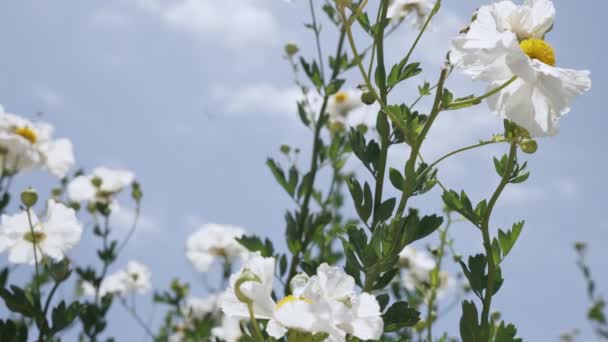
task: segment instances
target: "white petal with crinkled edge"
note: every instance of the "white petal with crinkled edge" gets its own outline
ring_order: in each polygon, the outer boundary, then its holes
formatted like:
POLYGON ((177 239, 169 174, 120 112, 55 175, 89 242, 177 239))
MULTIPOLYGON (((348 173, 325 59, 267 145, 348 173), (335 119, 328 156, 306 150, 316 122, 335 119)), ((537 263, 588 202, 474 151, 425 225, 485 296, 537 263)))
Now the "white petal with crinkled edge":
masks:
POLYGON ((288 329, 281 325, 281 324, 274 320, 269 320, 266 329, 266 331, 270 336, 278 339, 281 338, 287 333, 288 329))
POLYGON ((532 38, 543 39, 545 34, 552 28, 556 12, 552 1, 548 0, 526 0, 522 6, 518 7, 518 9, 509 15, 503 15, 509 19, 510 30, 517 34, 517 35, 520 40, 532 38))
POLYGON ((236 295, 234 287, 236 282, 242 275, 246 269, 260 278, 260 282, 249 281, 242 284, 240 288, 244 295, 253 300, 253 310, 256 318, 263 319, 268 319, 272 318, 276 304, 272 298, 273 283, 275 266, 275 259, 262 257, 259 253, 250 253, 249 257, 245 259, 239 272, 231 275, 228 288, 222 295, 220 299, 220 306, 226 315, 239 318, 249 318, 248 306, 239 301, 236 295))
POLYGON ((70 140, 66 139, 57 139, 59 140, 49 141, 40 146, 41 151, 45 157, 46 161, 45 167, 54 175, 60 178, 64 177, 75 162, 73 151, 73 146, 70 140))
MULTIPOLYGON (((559 118, 570 111, 570 104, 576 97, 591 89, 590 72, 585 70, 581 71, 553 67, 536 60, 532 60, 520 51, 514 51, 509 56, 507 60, 514 74, 520 78, 496 95, 488 99, 489 107, 504 117, 509 119, 526 129, 534 137, 553 135, 557 134, 559 130, 559 118)), ((492 83, 488 89, 493 89, 503 84, 507 80, 500 80, 492 83)))
POLYGON ((71 201, 78 202, 89 201, 94 199, 96 194, 96 190, 91 181, 90 177, 82 175, 75 178, 68 184, 67 189, 68 196, 71 201))
POLYGON ((362 293, 353 304, 353 309, 355 313, 353 321, 344 329, 350 334, 363 340, 377 340, 382 336, 384 324, 381 316, 380 307, 375 297, 367 293, 362 293))

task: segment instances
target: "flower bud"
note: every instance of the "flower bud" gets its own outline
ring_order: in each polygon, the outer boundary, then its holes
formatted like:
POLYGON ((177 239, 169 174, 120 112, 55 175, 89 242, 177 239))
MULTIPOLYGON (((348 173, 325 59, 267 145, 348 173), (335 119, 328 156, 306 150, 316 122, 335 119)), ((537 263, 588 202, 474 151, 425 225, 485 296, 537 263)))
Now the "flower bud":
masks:
POLYGON ((299 48, 296 44, 292 43, 289 43, 285 45, 284 50, 287 56, 291 57, 295 55, 299 52, 299 48))
POLYGON ((361 95, 361 100, 364 104, 369 105, 371 105, 375 103, 376 99, 375 95, 371 92, 367 91, 369 92, 363 92, 361 95))
POLYGON ((98 177, 95 177, 91 179, 91 181, 92 185, 98 188, 100 187, 102 183, 102 179, 98 177))
POLYGON ((338 121, 332 121, 331 123, 330 121, 329 128, 330 132, 335 133, 337 133, 343 131, 345 128, 344 124, 342 122, 338 121))
POLYGON ((248 305, 252 303, 252 299, 248 297, 242 292, 241 287, 244 283, 249 282, 254 282, 261 283, 261 279, 255 274, 248 269, 242 271, 240 276, 235 283, 234 288, 235 294, 238 300, 248 305))
POLYGON ((55 282, 61 282, 65 280, 70 276, 71 272, 70 267, 70 263, 69 259, 65 258, 58 262, 53 262, 48 266, 50 273, 52 277, 55 282))
POLYGON ((21 193, 21 200, 24 206, 28 208, 32 207, 37 203, 38 199, 38 195, 36 191, 32 188, 30 187, 21 193))
POLYGON ((537 151, 538 147, 537 142, 534 140, 525 140, 519 144, 520 147, 523 152, 529 154, 533 154, 537 151))

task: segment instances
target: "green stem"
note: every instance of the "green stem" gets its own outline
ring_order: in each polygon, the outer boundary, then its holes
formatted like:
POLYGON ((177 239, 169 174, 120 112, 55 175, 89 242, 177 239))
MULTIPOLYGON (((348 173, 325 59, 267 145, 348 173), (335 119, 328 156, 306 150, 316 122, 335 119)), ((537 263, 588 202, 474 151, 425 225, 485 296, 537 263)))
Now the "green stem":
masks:
POLYGON ((313 30, 315 34, 316 39, 316 45, 319 61, 321 77, 324 81, 325 78, 323 58, 320 39, 320 30, 317 24, 316 16, 314 7, 313 2, 313 0, 309 0, 309 5, 311 13, 313 30))
POLYGON ((437 319, 435 312, 434 306, 437 298, 438 287, 440 286, 440 276, 443 258, 445 253, 445 249, 447 244, 448 235, 448 231, 452 223, 451 215, 448 213, 447 217, 447 221, 445 229, 440 232, 440 245, 438 250, 437 259, 437 267, 431 272, 434 272, 434 276, 431 283, 431 295, 429 298, 427 305, 427 316, 426 320, 427 332, 427 341, 432 342, 432 331, 433 321, 437 319))
POLYGON ((517 143, 512 141, 510 148, 509 154, 505 171, 499 184, 488 203, 485 215, 480 227, 481 229, 486 256, 488 269, 487 281, 485 295, 483 299, 483 306, 481 316, 481 326, 484 331, 489 331, 489 320, 490 310, 494 288, 494 284, 496 273, 496 265, 493 256, 489 227, 491 215, 498 199, 508 183, 514 169, 517 152, 517 143))
POLYGON ((454 102, 447 106, 446 110, 452 110, 459 109, 467 107, 481 103, 481 101, 496 94, 506 88, 510 85, 516 80, 517 80, 517 76, 515 76, 510 79, 500 86, 478 97, 473 98, 457 102, 454 102))
POLYGON ((54 286, 52 287, 51 291, 48 296, 45 304, 43 312, 43 316, 46 317, 50 304, 55 293, 59 286, 60 286, 61 282, 55 282, 54 286))
MULTIPOLYGON (((371 226, 372 230, 375 228, 376 223, 376 213, 382 203, 383 190, 386 168, 388 151, 390 144, 390 136, 387 131, 386 134, 381 134, 380 151, 377 173, 375 179, 375 186, 374 205, 373 207, 374 213, 371 226)), ((381 74, 385 74, 384 43, 384 26, 380 26, 383 28, 376 33, 377 69, 382 70, 381 74)), ((383 0, 380 3, 378 22, 380 22, 387 18, 388 2, 383 0)), ((379 86, 380 97, 383 103, 387 103, 388 90, 384 81, 379 86)), ((386 114, 382 111, 378 111, 378 120, 387 121, 386 114)))
POLYGON ((141 209, 141 203, 142 202, 138 201, 136 202, 135 215, 133 221, 133 222, 127 235, 125 238, 116 250, 117 257, 120 253, 126 246, 132 237, 136 230, 140 215, 141 209))
POLYGON ((31 236, 32 234, 32 243, 34 255, 35 267, 35 282, 34 280, 36 291, 36 297, 37 305, 40 306, 40 290, 39 283, 40 279, 39 270, 38 254, 37 247, 37 241, 35 235, 34 228, 31 216, 30 209, 29 206, 26 210, 30 231, 31 236))
POLYGON ((443 67, 438 83, 433 106, 430 114, 423 128, 417 138, 411 150, 409 158, 405 166, 405 180, 399 205, 395 217, 400 219, 405 209, 408 201, 414 190, 416 183, 416 163, 423 142, 431 127, 441 110, 441 103, 445 81, 448 74, 448 69, 443 67))
POLYGON ((423 26, 417 36, 414 42, 410 48, 404 60, 405 60, 405 65, 408 62, 413 52, 417 46, 427 28, 430 23, 431 19, 437 14, 441 5, 441 0, 438 0, 435 4, 431 12, 425 22, 423 26))
POLYGON ((503 141, 496 141, 492 140, 490 141, 483 141, 477 144, 472 145, 461 148, 451 152, 441 157, 431 164, 430 164, 428 169, 430 170, 446 159, 457 154, 470 150, 488 145, 500 143, 505 142, 503 141))
MULTIPOLYGON (((320 150, 320 135, 325 119, 326 114, 325 112, 329 101, 330 95, 325 91, 323 101, 315 127, 313 137, 313 149, 309 174, 310 176, 309 186, 304 190, 304 198, 300 207, 300 214, 298 222, 298 226, 301 232, 305 235, 304 225, 308 216, 310 200, 313 192, 314 184, 318 169, 318 161, 320 150)), ((306 236, 302 242, 302 246, 300 251, 293 254, 284 290, 287 295, 289 292, 289 284, 290 280, 296 273, 298 264, 300 263, 300 254, 305 252, 313 236, 306 236)), ((345 31, 341 29, 336 55, 338 59, 341 56, 345 38, 345 31)), ((340 70, 340 63, 335 63, 329 84, 335 80, 339 74, 340 70)), ((322 59, 318 63, 323 64, 322 59)), ((315 39, 319 40, 318 35, 315 39)))
POLYGON ((384 112, 389 116, 391 120, 398 128, 406 133, 407 129, 396 115, 392 113, 386 104, 376 90, 367 74, 363 65, 361 56, 358 52, 352 31, 352 24, 351 20, 347 19, 344 8, 339 8, 341 17, 344 24, 344 28, 354 59, 357 63, 357 66, 364 80, 368 90, 374 97, 384 112))
POLYGON ((126 301, 123 297, 119 297, 120 301, 120 302, 127 311, 136 321, 140 326, 152 340, 156 340, 156 337, 152 331, 147 325, 144 321, 137 313, 134 308, 128 305, 126 301))
POLYGON ((253 303, 251 302, 247 302, 249 303, 246 303, 248 310, 250 318, 251 324, 252 324, 256 339, 260 342, 264 342, 264 338, 254 314, 253 309, 253 303))

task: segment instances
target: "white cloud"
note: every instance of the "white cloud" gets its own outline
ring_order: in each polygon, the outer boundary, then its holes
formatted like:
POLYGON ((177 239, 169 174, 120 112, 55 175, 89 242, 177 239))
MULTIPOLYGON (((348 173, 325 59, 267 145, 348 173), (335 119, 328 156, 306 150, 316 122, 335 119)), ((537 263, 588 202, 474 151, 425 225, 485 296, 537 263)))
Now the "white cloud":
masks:
POLYGON ((213 87, 210 94, 211 101, 225 113, 234 114, 278 114, 286 117, 295 116, 297 109, 296 103, 302 96, 300 90, 295 86, 280 88, 267 83, 259 83, 236 88, 231 88, 221 85, 213 87))
MULTIPOLYGON (((135 210, 132 208, 124 207, 120 207, 119 210, 113 212, 111 219, 112 226, 122 231, 127 231, 131 229, 134 222, 135 216, 135 210)), ((146 233, 159 231, 160 225, 156 219, 149 216, 143 212, 141 212, 138 220, 135 234, 140 233, 146 232, 146 233)))
POLYGON ((156 0, 138 0, 138 4, 140 8, 159 17, 168 27, 177 31, 195 34, 206 40, 210 39, 232 48, 240 48, 252 46, 264 46, 277 44, 278 38, 278 24, 276 19, 268 8, 262 6, 263 1, 257 0, 174 0, 170 1, 156 0))

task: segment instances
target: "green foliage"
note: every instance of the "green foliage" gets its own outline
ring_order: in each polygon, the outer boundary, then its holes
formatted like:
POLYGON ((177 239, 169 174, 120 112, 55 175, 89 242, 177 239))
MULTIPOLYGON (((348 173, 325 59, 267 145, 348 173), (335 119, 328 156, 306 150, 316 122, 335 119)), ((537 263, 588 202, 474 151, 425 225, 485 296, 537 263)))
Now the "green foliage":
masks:
POLYGON ((400 330, 406 327, 412 327, 419 321, 420 317, 420 313, 414 309, 409 307, 407 302, 400 301, 392 304, 383 315, 384 326, 384 330, 386 333, 393 332, 400 330))

